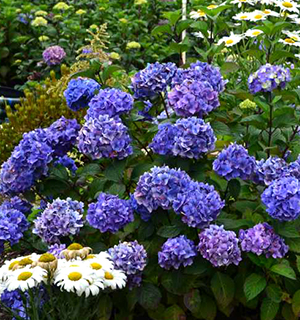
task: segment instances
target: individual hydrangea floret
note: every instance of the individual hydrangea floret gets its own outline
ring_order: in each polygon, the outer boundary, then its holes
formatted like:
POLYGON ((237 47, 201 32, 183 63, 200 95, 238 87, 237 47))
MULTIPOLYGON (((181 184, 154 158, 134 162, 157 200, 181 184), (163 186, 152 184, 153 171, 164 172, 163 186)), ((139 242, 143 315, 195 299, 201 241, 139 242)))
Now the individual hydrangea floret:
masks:
POLYGON ((267 223, 260 223, 251 228, 244 230, 241 229, 239 232, 239 238, 242 250, 246 252, 251 252, 259 256, 259 255, 264 254, 268 257, 272 256, 274 258, 283 258, 288 251, 288 247, 283 240, 279 235, 275 234, 274 229, 267 223))
POLYGON ((95 80, 86 78, 79 77, 71 80, 68 84, 68 88, 64 91, 64 96, 66 99, 67 105, 71 110, 76 111, 83 108, 87 107, 89 103, 94 96, 96 91, 100 90, 100 86, 95 80))
POLYGON ((204 183, 200 182, 191 181, 186 187, 179 191, 176 198, 173 203, 173 208, 176 213, 181 215, 182 221, 191 227, 198 228, 202 228, 206 226, 211 222, 215 220, 226 203, 221 199, 219 194, 215 191, 214 187, 204 183))
POLYGON ((100 90, 97 95, 93 97, 89 104, 89 108, 87 112, 87 118, 98 118, 98 116, 106 114, 112 117, 130 112, 133 107, 133 99, 131 95, 118 89, 112 88, 113 89, 106 88, 108 89, 100 90))
POLYGON ((76 165, 74 160, 69 157, 70 156, 65 155, 65 156, 59 158, 55 161, 55 165, 61 165, 67 168, 72 172, 76 172, 78 168, 76 165))
POLYGON ((78 144, 79 151, 93 159, 108 158, 116 158, 120 160, 125 158, 132 154, 133 150, 130 144, 132 139, 129 136, 127 128, 118 117, 111 118, 107 115, 101 115, 97 118, 88 118, 79 133, 78 144))
POLYGON ((238 265, 241 260, 241 251, 238 245, 239 240, 234 232, 225 230, 223 226, 211 225, 199 234, 199 238, 200 242, 197 248, 201 255, 211 263, 214 267, 227 266, 233 263, 233 264, 238 265))
POLYGON ((175 238, 171 238, 166 241, 161 248, 161 251, 158 252, 158 262, 161 267, 167 270, 173 268, 177 269, 181 266, 187 266, 192 265, 194 258, 197 254, 196 247, 193 242, 193 241, 189 239, 186 236, 182 235, 175 238))
POLYGON ((66 245, 64 244, 60 244, 56 243, 52 245, 51 244, 48 248, 48 251, 46 252, 53 254, 57 259, 62 258, 61 252, 66 249, 66 245))
POLYGON ((186 172, 182 171, 179 169, 170 169, 167 165, 162 167, 153 167, 150 172, 146 172, 140 177, 135 191, 134 196, 136 200, 139 205, 143 205, 150 213, 160 207, 166 210, 171 209, 173 202, 176 198, 178 193, 190 183, 191 179, 186 172))
POLYGON ((121 199, 114 195, 104 193, 100 193, 97 199, 97 203, 91 203, 89 206, 86 219, 91 226, 95 228, 100 230, 102 233, 107 232, 115 233, 126 225, 134 220, 133 210, 130 204, 130 201, 121 199))
POLYGON ((131 205, 133 209, 136 213, 140 215, 141 219, 146 222, 150 220, 151 216, 151 214, 145 206, 143 205, 138 204, 133 194, 130 196, 131 205))
POLYGON ((60 243, 60 238, 77 234, 80 230, 83 225, 83 218, 84 204, 81 202, 73 200, 69 198, 62 200, 58 198, 53 201, 54 202, 48 204, 45 210, 37 218, 34 222, 34 226, 33 233, 41 237, 43 241, 51 245, 51 244, 60 243))
POLYGON ((43 54, 43 58, 45 62, 48 66, 59 65, 66 55, 66 53, 63 48, 57 45, 55 46, 51 46, 44 50, 43 54))
POLYGON ((247 150, 242 146, 235 143, 222 150, 215 161, 213 163, 213 170, 218 174, 223 177, 227 180, 230 180, 236 178, 241 178, 242 180, 246 180, 250 179, 254 172, 256 164, 255 158, 249 155, 247 150))
POLYGON ((254 73, 250 75, 248 79, 248 83, 249 91, 253 94, 260 92, 270 92, 277 88, 281 88, 281 89, 285 88, 287 82, 291 81, 291 77, 289 68, 285 68, 280 65, 275 65, 267 64, 262 66, 254 73))
POLYGON ((132 242, 124 242, 114 246, 114 247, 109 249, 108 252, 111 258, 114 263, 115 268, 122 270, 128 275, 132 275, 137 274, 144 270, 147 262, 147 254, 145 249, 142 244, 141 246, 136 240, 132 242))
POLYGON ((163 155, 168 155, 179 156, 185 158, 199 159, 207 152, 214 150, 216 138, 212 129, 209 123, 206 123, 201 119, 194 117, 177 120, 174 125, 169 123, 159 125, 159 130, 149 147, 156 153, 163 155))
POLYGON ((214 90, 212 86, 208 82, 204 81, 190 80, 185 80, 180 84, 175 86, 168 94, 168 104, 175 110, 176 115, 184 117, 189 117, 193 116, 202 117, 218 107, 220 105, 218 97, 218 92, 214 90))
POLYGON ((168 86, 171 84, 172 79, 176 72, 177 68, 175 64, 170 62, 161 64, 157 62, 153 64, 148 64, 146 68, 138 72, 132 79, 132 89, 134 93, 134 98, 139 99, 148 98, 166 91, 168 86))
POLYGON ((266 211, 268 212, 271 217, 280 221, 291 221, 295 220, 299 217, 300 213, 300 182, 297 178, 293 177, 283 177, 273 182, 263 193, 261 197, 262 201, 267 207, 266 211))

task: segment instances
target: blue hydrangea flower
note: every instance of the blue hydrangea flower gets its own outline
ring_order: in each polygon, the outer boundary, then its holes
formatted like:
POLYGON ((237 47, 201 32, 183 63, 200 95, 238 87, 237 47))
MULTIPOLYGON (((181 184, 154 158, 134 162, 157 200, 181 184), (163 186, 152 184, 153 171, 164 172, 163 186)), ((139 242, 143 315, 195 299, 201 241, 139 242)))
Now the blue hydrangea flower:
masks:
POLYGON ((26 313, 25 307, 24 306, 23 299, 19 290, 8 291, 6 288, 2 294, 1 293, 0 299, 3 304, 14 312, 18 314, 21 318, 26 320, 30 320, 29 316, 26 313))
POLYGON ((121 199, 114 195, 104 193, 100 193, 97 199, 97 203, 91 203, 88 208, 87 216, 86 218, 89 224, 93 227, 100 230, 102 233, 107 232, 115 233, 126 225, 134 220, 134 217, 132 208, 130 205, 130 201, 121 199))
POLYGON ((285 175, 289 175, 298 178, 296 179, 300 179, 300 155, 299 155, 296 161, 292 162, 288 164, 288 174, 285 175))
POLYGON ((192 265, 194 258, 197 254, 196 247, 193 242, 193 241, 189 239, 186 236, 182 235, 175 238, 171 238, 166 241, 163 245, 161 249, 158 253, 158 262, 161 267, 167 270, 171 269, 173 267, 177 270, 182 264, 184 267, 192 265))
POLYGON ((168 123, 159 125, 159 130, 149 147, 156 153, 163 155, 168 155, 179 156, 185 158, 191 158, 198 159, 208 152, 214 150, 216 138, 212 129, 209 123, 206 124, 203 120, 195 117, 177 120, 175 124, 168 123))
POLYGON ((133 150, 131 146, 130 147, 131 139, 128 134, 128 130, 127 128, 118 117, 111 118, 107 115, 101 115, 97 118, 88 118, 79 133, 78 144, 79 151, 93 159, 108 158, 116 158, 120 160, 125 158, 132 154, 133 150))
POLYGON ((249 91, 253 94, 260 92, 270 92, 277 88, 281 88, 281 89, 285 88, 287 82, 291 81, 291 77, 289 68, 285 68, 280 65, 275 65, 267 64, 262 66, 254 73, 249 76, 248 81, 248 85, 249 91))
POLYGON ((80 202, 67 198, 65 201, 58 198, 53 201, 54 202, 48 204, 46 209, 37 218, 34 222, 34 226, 33 233, 36 234, 43 239, 43 241, 50 245, 56 243, 60 243, 60 238, 68 236, 77 234, 80 230, 83 225, 83 218, 84 204, 80 202))
POLYGON ((72 172, 76 172, 78 168, 75 163, 75 161, 66 155, 64 156, 59 158, 55 161, 55 165, 61 165, 67 168, 72 172))
POLYGON ((10 210, 16 210, 26 215, 26 214, 30 213, 31 210, 33 206, 27 201, 22 199, 17 196, 13 197, 8 200, 6 200, 1 204, 0 208, 10 210))
POLYGON ((140 71, 132 78, 132 82, 131 87, 134 93, 134 97, 137 99, 141 99, 151 97, 158 94, 166 91, 168 86, 171 84, 172 79, 176 72, 177 68, 174 63, 165 63, 161 64, 157 62, 153 64, 148 64, 146 68, 140 71))
POLYGON ((184 117, 189 117, 193 116, 202 117, 218 107, 220 105, 218 97, 218 92, 214 90, 212 86, 206 81, 189 80, 185 80, 180 84, 175 86, 168 94, 168 103, 175 111, 176 115, 184 117))
POLYGON ((170 169, 167 165, 162 167, 153 167, 150 172, 146 172, 140 177, 135 191, 134 196, 136 200, 139 205, 143 205, 150 213, 160 207, 166 210, 171 209, 173 202, 176 198, 178 193, 188 184, 189 184, 191 180, 187 173, 178 169, 170 169))
POLYGON ((191 227, 198 228, 202 228, 206 226, 211 222, 215 220, 226 203, 220 199, 219 193, 215 191, 214 187, 204 183, 200 182, 191 181, 186 187, 179 191, 176 198, 173 202, 173 208, 176 213, 181 215, 182 221, 191 227))
POLYGON ((255 158, 249 155, 247 150, 242 146, 235 143, 222 150, 222 152, 218 155, 217 159, 213 163, 213 170, 221 176, 228 180, 236 178, 241 178, 242 180, 246 180, 250 179, 254 172, 256 164, 255 158))
POLYGON ((273 182, 263 193, 261 197, 262 201, 267 207, 266 211, 268 212, 271 217, 280 221, 292 221, 298 218, 300 214, 300 181, 294 177, 284 177, 273 182))
POLYGON ((264 254, 268 257, 272 256, 274 258, 283 258, 288 251, 288 247, 283 240, 279 235, 275 234, 274 229, 267 223, 260 223, 251 228, 244 230, 241 229, 239 232, 239 238, 241 245, 242 251, 251 252, 259 256, 259 255, 264 254))
POLYGON ((46 252, 53 254, 57 259, 62 258, 61 252, 66 249, 66 245, 64 244, 60 244, 56 243, 52 245, 51 244, 48 248, 48 251, 46 252))
POLYGON ((140 286, 142 282, 142 273, 136 273, 138 274, 128 275, 127 278, 127 285, 129 289, 130 290, 131 290, 135 288, 140 286))
POLYGON ((238 245, 239 240, 234 232, 225 230, 223 226, 211 225, 199 234, 199 238, 200 242, 197 248, 201 255, 211 263, 214 267, 227 266, 233 263, 233 264, 238 265, 241 260, 241 251, 238 245))
POLYGON ((112 88, 111 89, 107 88, 108 89, 100 90, 96 96, 93 97, 89 104, 89 108, 87 112, 87 118, 98 118, 98 116, 106 114, 112 117, 130 112, 133 107, 133 97, 128 93, 122 91, 118 89, 112 88))
POLYGON ((150 220, 151 216, 151 214, 145 206, 138 204, 135 198, 134 199, 134 195, 130 195, 130 197, 131 205, 134 211, 140 215, 141 219, 145 221, 146 222, 150 220))
POLYGON ((67 105, 71 110, 76 111, 83 108, 87 107, 90 101, 98 90, 100 89, 100 86, 95 80, 86 78, 79 77, 76 79, 72 79, 68 84, 68 88, 64 91, 64 95, 66 99, 67 105))
POLYGON ((110 255, 116 269, 123 270, 127 275, 131 275, 138 274, 143 271, 147 263, 147 254, 145 249, 142 244, 141 246, 136 240, 132 242, 124 242, 114 246, 108 250, 109 255, 110 255))

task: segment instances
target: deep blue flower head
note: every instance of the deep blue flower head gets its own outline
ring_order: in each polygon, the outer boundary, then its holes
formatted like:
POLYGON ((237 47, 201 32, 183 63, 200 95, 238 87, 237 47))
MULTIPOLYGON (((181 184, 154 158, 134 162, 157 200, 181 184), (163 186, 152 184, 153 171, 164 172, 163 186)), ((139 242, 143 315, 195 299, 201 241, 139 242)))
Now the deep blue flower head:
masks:
POLYGON ((241 178, 242 180, 246 180, 250 179, 254 172, 256 164, 255 158, 249 155, 247 150, 242 146, 235 143, 222 150, 222 152, 218 155, 217 159, 213 163, 213 170, 221 176, 228 180, 236 178, 241 178))
POLYGON ((26 215, 26 214, 30 213, 31 210, 33 206, 27 201, 22 199, 17 196, 13 197, 8 200, 6 200, 1 204, 0 208, 12 209, 19 211, 24 214, 26 215))
POLYGON ((66 245, 64 244, 60 244, 56 243, 52 245, 51 244, 48 248, 48 251, 46 252, 53 254, 57 259, 62 258, 61 252, 66 249, 66 245))
POLYGON ((100 86, 95 80, 86 78, 80 77, 76 79, 72 79, 68 84, 68 86, 64 93, 68 107, 73 111, 77 111, 80 109, 87 107, 90 101, 94 96, 96 91, 100 90, 100 86))
POLYGON ((287 176, 288 175, 295 177, 300 180, 300 155, 299 155, 296 161, 289 163, 288 168, 288 172, 287 176))
POLYGON ((29 320, 29 316, 27 316, 25 308, 23 301, 23 299, 19 290, 8 291, 6 288, 1 295, 0 298, 1 301, 5 306, 13 311, 19 315, 22 319, 29 320))
POLYGON ((145 249, 142 244, 141 246, 136 240, 132 242, 124 242, 114 246, 108 250, 109 255, 110 255, 116 269, 123 270, 127 275, 131 275, 138 274, 143 271, 147 263, 147 254, 145 249))
POLYGON ((55 165, 61 165, 67 168, 72 172, 76 172, 78 168, 75 163, 75 161, 66 155, 64 156, 59 158, 55 161, 55 165))
POLYGON ((48 172, 48 165, 52 159, 52 148, 47 143, 47 134, 46 130, 40 129, 35 130, 24 134, 23 137, 18 146, 16 146, 8 160, 2 164, 0 175, 0 192, 6 194, 18 194, 28 190, 32 187, 34 183, 48 172))
POLYGON ((262 201, 267 207, 266 211, 268 212, 271 217, 280 221, 292 221, 298 218, 300 214, 300 181, 294 177, 283 177, 273 182, 263 193, 261 197, 262 201))
POLYGON ((198 228, 202 228, 206 226, 211 222, 215 220, 223 207, 224 207, 225 203, 220 197, 217 191, 215 191, 214 187, 207 184, 201 182, 191 181, 186 187, 179 191, 176 198, 173 202, 173 208, 176 213, 181 215, 182 221, 191 227, 198 228))
POLYGON ((140 71, 132 78, 132 82, 131 87, 134 93, 134 98, 141 99, 151 97, 158 94, 166 91, 168 86, 170 86, 172 79, 176 72, 177 68, 175 64, 170 62, 161 64, 157 62, 153 64, 148 64, 146 68, 140 71))
POLYGON ((179 169, 170 169, 167 165, 162 167, 153 167, 150 172, 146 172, 140 177, 135 191, 134 196, 136 200, 139 205, 143 205, 150 213, 160 207, 167 210, 172 208, 173 201, 177 198, 177 194, 188 184, 190 183, 191 179, 186 172, 182 171, 179 169))
POLYGON ((287 82, 291 81, 291 77, 289 68, 285 68, 280 65, 275 65, 267 64, 262 66, 254 73, 249 76, 248 81, 248 85, 249 91, 253 94, 260 92, 270 92, 277 88, 281 88, 281 89, 285 88, 287 82))
POLYGON ((134 211, 139 214, 142 220, 146 221, 146 222, 150 220, 151 216, 151 214, 146 207, 137 203, 136 198, 135 200, 133 193, 130 197, 131 205, 134 211))
POLYGON ((225 266, 232 264, 238 265, 241 260, 241 251, 238 245, 239 240, 234 232, 225 230, 223 226, 211 225, 199 234, 199 238, 200 242, 197 248, 202 256, 206 259, 211 262, 212 265, 216 267, 225 266))
POLYGON ((259 255, 264 254, 268 257, 272 256, 274 258, 283 258, 288 251, 288 247, 283 240, 279 235, 275 234, 274 229, 267 223, 260 223, 251 228, 244 230, 241 229, 239 232, 239 238, 241 245, 242 251, 251 252, 259 256, 259 255))
POLYGON ((80 131, 78 139, 78 145, 79 151, 93 159, 108 158, 116 158, 120 160, 125 158, 132 154, 133 150, 131 146, 130 147, 131 139, 128 134, 128 130, 127 128, 118 117, 112 118, 107 115, 101 115, 97 118, 88 118, 80 131))
POLYGON ((185 80, 180 84, 175 86, 168 94, 168 104, 174 109, 175 113, 179 116, 185 117, 189 117, 193 116, 202 117, 218 107, 220 105, 218 97, 218 92, 214 90, 212 86, 206 81, 189 80, 185 80))
POLYGON ((98 118, 98 116, 106 114, 112 117, 130 112, 133 107, 133 98, 130 94, 114 88, 108 88, 100 91, 97 95, 93 97, 89 104, 89 108, 87 112, 87 118, 98 118))
POLYGON ((46 209, 40 214, 34 222, 34 226, 33 233, 41 237, 43 241, 50 245, 56 243, 60 243, 60 238, 77 234, 80 230, 83 225, 83 218, 84 204, 80 202, 67 198, 65 201, 58 198, 53 201, 54 202, 48 204, 46 209))
POLYGON ((182 265, 185 267, 191 265, 193 262, 194 258, 197 254, 196 247, 193 242, 193 241, 189 239, 186 236, 182 235, 175 238, 171 238, 166 241, 163 245, 161 249, 158 253, 158 262, 161 267, 168 270, 173 267, 177 269, 182 265))
POLYGON ((149 147, 156 153, 163 155, 168 155, 179 156, 185 158, 191 158, 198 159, 208 152, 214 150, 216 138, 212 129, 209 123, 206 123, 201 119, 194 117, 183 119, 177 120, 175 124, 166 123, 158 126, 159 130, 149 147))
POLYGON ((100 193, 97 199, 97 203, 91 203, 88 208, 87 216, 86 218, 89 224, 93 227, 100 230, 102 233, 107 232, 115 233, 126 225, 134 220, 133 210, 130 204, 130 201, 121 199, 117 196, 104 193, 100 193))

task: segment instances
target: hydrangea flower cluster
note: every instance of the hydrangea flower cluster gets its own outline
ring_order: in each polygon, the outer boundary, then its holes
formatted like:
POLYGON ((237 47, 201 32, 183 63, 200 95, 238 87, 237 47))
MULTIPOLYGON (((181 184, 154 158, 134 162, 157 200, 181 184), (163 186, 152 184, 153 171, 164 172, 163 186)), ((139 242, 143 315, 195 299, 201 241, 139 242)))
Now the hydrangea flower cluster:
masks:
POLYGON ((300 181, 294 177, 284 177, 273 182, 263 193, 261 197, 262 201, 267 207, 266 211, 268 212, 271 217, 280 221, 292 221, 298 218, 300 214, 300 181))
POLYGON ((133 153, 133 149, 130 145, 131 139, 128 134, 128 130, 127 128, 118 117, 112 118, 107 115, 101 115, 97 118, 88 118, 79 133, 78 144, 79 151, 93 159, 108 158, 116 158, 120 160, 125 158, 133 153))
POLYGON ((246 180, 250 179, 253 174, 256 165, 255 158, 249 155, 247 150, 242 146, 235 143, 222 150, 222 152, 218 155, 217 159, 213 163, 213 170, 221 176, 228 180, 236 178, 241 178, 242 180, 246 180))
POLYGON ((66 55, 66 53, 63 48, 57 45, 56 46, 52 46, 45 49, 42 55, 45 62, 48 66, 59 65, 66 55))
POLYGON ((115 233, 126 225, 134 220, 134 217, 132 208, 130 205, 130 201, 121 199, 114 195, 104 193, 100 193, 97 199, 97 203, 91 203, 88 208, 87 216, 86 218, 89 224, 93 227, 100 230, 102 233, 107 232, 115 233))
POLYGON ((251 252, 257 255, 265 254, 267 258, 271 257, 276 258, 283 258, 288 251, 289 247, 285 244, 284 240, 279 235, 275 234, 274 229, 267 223, 260 223, 251 228, 244 230, 241 229, 239 232, 239 238, 241 245, 242 251, 251 252))
POLYGON ((187 186, 177 193, 177 197, 173 200, 173 208, 176 213, 181 215, 182 221, 190 227, 199 228, 203 228, 216 219, 221 210, 224 206, 225 202, 221 200, 220 195, 215 191, 214 187, 207 184, 201 182, 191 181, 187 186))
POLYGON ((83 225, 83 210, 84 204, 80 202, 67 198, 65 201, 58 198, 53 201, 54 202, 48 204, 45 210, 37 218, 34 222, 34 226, 33 233, 41 237, 43 241, 49 244, 60 243, 60 238, 63 237, 77 234, 83 225))
POLYGON ((77 167, 74 160, 69 157, 70 156, 65 155, 65 156, 58 158, 55 163, 56 167, 57 165, 61 165, 67 168, 72 172, 76 172, 78 168, 77 167))
POLYGON ((143 205, 138 204, 133 194, 131 195, 130 196, 131 206, 135 212, 139 214, 142 220, 144 220, 146 222, 150 220, 151 216, 151 214, 145 206, 143 205))
POLYGON ((300 155, 299 155, 296 161, 292 162, 288 164, 288 174, 286 174, 294 177, 298 179, 300 179, 300 155))
POLYGON ((208 82, 204 81, 190 80, 188 79, 183 81, 180 85, 176 85, 168 94, 168 103, 175 111, 176 115, 186 117, 195 116, 202 117, 218 107, 220 105, 218 97, 218 92, 214 90, 212 86, 208 82))
POLYGON ((253 94, 260 92, 270 92, 277 88, 281 88, 281 89, 285 88, 287 82, 291 81, 291 77, 289 68, 282 67, 284 66, 267 64, 262 66, 254 73, 250 75, 248 79, 248 83, 249 91, 253 94))
POLYGON ((8 291, 6 288, 0 296, 0 299, 3 304, 8 308, 12 310, 22 318, 22 319, 29 320, 29 317, 27 316, 23 301, 23 299, 19 290, 8 291))
POLYGON ((131 85, 134 93, 134 97, 137 99, 141 99, 153 96, 160 93, 165 92, 170 84, 176 72, 177 68, 174 63, 165 63, 161 64, 157 62, 153 64, 148 64, 146 68, 140 71, 133 77, 131 85))
POLYGON ((200 242, 197 248, 201 255, 211 263, 214 267, 227 266, 233 263, 237 266, 242 259, 241 255, 241 251, 238 245, 239 240, 234 232, 225 230, 223 226, 211 225, 199 234, 199 238, 200 242))
POLYGON ((62 258, 62 254, 61 256, 62 251, 66 249, 66 245, 64 244, 60 244, 56 243, 54 244, 49 246, 47 252, 53 254, 57 259, 62 258))
POLYGON ((129 113, 133 106, 133 99, 131 95, 118 89, 112 88, 111 89, 107 88, 108 89, 100 90, 97 95, 93 97, 89 104, 89 108, 87 112, 87 118, 98 118, 99 114, 100 115, 108 114, 111 118, 112 117, 126 113, 129 113))
POLYGON ((17 196, 13 197, 8 200, 5 200, 1 205, 0 207, 3 209, 4 208, 8 210, 16 210, 26 215, 27 214, 31 212, 32 206, 28 201, 22 199, 17 196))
POLYGON ((191 265, 193 262, 194 258, 197 254, 196 247, 193 242, 193 241, 189 239, 186 236, 182 235, 175 238, 171 238, 166 241, 161 248, 161 251, 158 252, 158 262, 161 267, 167 270, 171 269, 173 266, 176 270, 182 265, 185 267, 191 265))
POLYGON ((85 107, 87 107, 90 101, 94 97, 96 90, 100 90, 100 86, 95 80, 86 78, 79 77, 76 79, 72 79, 68 84, 68 88, 64 91, 64 95, 66 99, 67 105, 71 110, 76 111, 85 107))
POLYGON ((214 150, 216 138, 212 129, 209 123, 206 124, 203 120, 195 117, 177 120, 175 124, 165 123, 167 124, 160 124, 158 128, 159 130, 149 147, 156 153, 163 155, 168 155, 179 156, 185 158, 191 158, 198 159, 202 157, 202 155, 210 151, 214 150))

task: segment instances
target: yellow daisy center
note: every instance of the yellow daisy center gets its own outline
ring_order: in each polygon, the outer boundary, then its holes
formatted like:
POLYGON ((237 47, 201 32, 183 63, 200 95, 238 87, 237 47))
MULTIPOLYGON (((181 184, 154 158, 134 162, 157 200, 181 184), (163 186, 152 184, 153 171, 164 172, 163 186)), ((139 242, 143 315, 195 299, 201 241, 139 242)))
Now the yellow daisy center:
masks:
POLYGON ((213 9, 217 7, 217 5, 211 4, 213 5, 210 5, 206 8, 210 9, 213 9))
POLYGON ((294 36, 291 36, 291 40, 292 39, 296 41, 298 40, 298 37, 294 36))
POLYGON ((15 261, 10 264, 8 269, 10 270, 14 269, 12 268, 17 265, 18 263, 19 265, 19 261, 15 261))
POLYGON ((34 273, 28 272, 23 272, 21 273, 20 273, 18 277, 18 281, 25 281, 29 279, 33 274, 34 273))
POLYGON ((20 261, 19 262, 20 267, 21 266, 25 266, 30 265, 34 262, 29 258, 25 258, 23 259, 20 261))
POLYGON ((263 16, 260 14, 256 15, 253 17, 256 19, 261 19, 263 16))
POLYGON ((255 36, 256 36, 260 34, 262 32, 258 31, 255 31, 251 34, 255 36))
POLYGON ((70 265, 70 267, 79 267, 79 265, 70 265))
POLYGON ((227 44, 232 44, 234 41, 232 39, 226 40, 225 44, 226 43, 227 44))
POLYGON ((90 254, 85 258, 86 260, 95 258, 95 255, 91 254, 90 254))
POLYGON ((294 40, 290 38, 286 38, 284 41, 288 43, 295 43, 295 41, 294 40))
POLYGON ((39 262, 46 262, 44 263, 55 261, 56 259, 54 255, 50 253, 46 253, 40 256, 42 257, 39 258, 39 262))
POLYGON ((239 0, 239 2, 246 2, 248 0, 239 0))
POLYGON ((282 5, 287 8, 292 8, 293 6, 293 4, 289 2, 285 1, 287 2, 283 2, 282 5))
POLYGON ((198 10, 197 13, 201 16, 205 16, 205 12, 201 10, 198 10))
POLYGON ((67 249, 70 250, 79 250, 83 249, 83 246, 77 243, 72 243, 74 244, 69 245, 67 249))
POLYGON ((266 15, 267 14, 271 13, 271 11, 266 9, 263 11, 266 15))
POLYGON ((114 279, 113 275, 111 273, 107 272, 105 272, 105 279, 110 280, 114 279))
POLYGON ((240 19, 247 19, 249 17, 247 15, 244 15, 240 16, 240 19))
POLYGON ((96 270, 100 270, 102 267, 102 265, 98 263, 94 262, 95 263, 91 263, 90 265, 92 269, 96 270))
POLYGON ((71 272, 68 276, 69 280, 74 281, 78 281, 82 278, 82 274, 78 272, 71 272))

